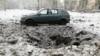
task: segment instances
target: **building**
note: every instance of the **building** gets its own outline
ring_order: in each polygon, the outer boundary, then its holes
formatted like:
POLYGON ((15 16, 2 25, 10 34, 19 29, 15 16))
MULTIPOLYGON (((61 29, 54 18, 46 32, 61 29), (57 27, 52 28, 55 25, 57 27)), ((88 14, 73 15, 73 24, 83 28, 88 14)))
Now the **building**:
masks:
POLYGON ((72 11, 82 11, 87 12, 92 11, 96 11, 100 10, 100 0, 0 0, 0 9, 28 9, 37 10, 41 8, 61 8, 72 11))
POLYGON ((65 0, 65 8, 66 10, 77 11, 82 11, 87 9, 88 1, 89 0, 65 0))
POLYGON ((88 12, 96 10, 100 10, 100 0, 64 0, 65 2, 65 8, 66 10, 77 11, 81 11, 88 12))
POLYGON ((0 9, 4 9, 4 0, 0 0, 0 9))
POLYGON ((100 10, 100 0, 96 0, 95 7, 96 10, 100 10))

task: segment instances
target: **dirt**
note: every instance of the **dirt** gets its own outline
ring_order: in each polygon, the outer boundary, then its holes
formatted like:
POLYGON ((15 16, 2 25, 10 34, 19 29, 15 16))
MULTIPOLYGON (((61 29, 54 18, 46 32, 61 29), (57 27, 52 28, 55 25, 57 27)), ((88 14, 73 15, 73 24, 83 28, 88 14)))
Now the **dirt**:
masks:
MULTIPOLYGON (((12 23, 8 24, 0 24, 0 51, 1 49, 0 54, 2 56, 4 55, 7 56, 8 52, 10 56, 11 55, 20 56, 27 55, 25 56, 29 55, 29 56, 33 55, 34 51, 38 51, 39 52, 38 48, 39 49, 41 50, 43 49, 47 50, 49 49, 53 49, 53 50, 69 46, 73 46, 73 45, 78 47, 79 46, 86 45, 86 44, 90 45, 94 45, 94 42, 93 42, 97 36, 96 34, 89 32, 85 30, 78 29, 78 31, 72 24, 62 25, 63 26, 59 25, 46 25, 32 26, 28 26, 12 23), (37 49, 35 50, 30 48, 33 47, 31 48, 36 47, 37 49)), ((61 54, 57 53, 59 54, 51 54, 49 55, 56 56, 58 55, 63 56, 62 52, 61 54)), ((47 51, 46 53, 48 53, 47 51)))
POLYGON ((55 27, 55 25, 47 26, 43 25, 45 26, 28 26, 17 24, 8 24, 6 25, 1 25, 1 29, 3 30, 0 30, 0 32, 2 32, 0 35, 2 36, 0 37, 4 40, 0 40, 1 43, 5 42, 9 44, 17 44, 19 42, 27 42, 27 43, 37 47, 40 48, 44 48, 48 49, 53 48, 60 48, 65 46, 74 45, 78 46, 81 45, 82 42, 87 41, 87 42, 95 38, 96 36, 95 34, 88 32, 84 30, 76 30, 73 26, 69 25, 63 26, 56 25, 55 27))

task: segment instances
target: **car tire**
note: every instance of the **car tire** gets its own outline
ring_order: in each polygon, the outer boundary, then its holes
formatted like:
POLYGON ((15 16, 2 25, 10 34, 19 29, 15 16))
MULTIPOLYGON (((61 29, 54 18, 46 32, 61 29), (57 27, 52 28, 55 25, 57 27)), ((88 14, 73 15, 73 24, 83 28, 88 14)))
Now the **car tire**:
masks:
POLYGON ((59 25, 66 25, 67 22, 65 22, 67 21, 63 19, 59 21, 59 25))
POLYGON ((29 20, 26 20, 25 24, 28 26, 34 26, 36 23, 31 19, 27 19, 29 20))

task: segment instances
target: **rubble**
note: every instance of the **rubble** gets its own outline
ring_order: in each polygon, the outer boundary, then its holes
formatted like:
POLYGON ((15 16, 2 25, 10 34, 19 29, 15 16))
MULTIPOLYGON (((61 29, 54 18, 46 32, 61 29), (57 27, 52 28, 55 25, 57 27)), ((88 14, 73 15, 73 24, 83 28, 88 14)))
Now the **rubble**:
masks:
POLYGON ((50 56, 65 56, 62 54, 53 54, 50 56))
MULTIPOLYGON (((77 52, 82 52, 87 51, 82 47, 80 47, 84 49, 80 49, 78 48, 82 45, 87 45, 88 42, 90 44, 88 45, 93 44, 95 43, 91 41, 94 39, 95 39, 96 35, 90 32, 83 30, 81 30, 77 31, 72 25, 60 26, 56 25, 58 26, 52 26, 54 25, 48 26, 23 26, 25 25, 21 26, 17 24, 16 26, 18 27, 13 27, 13 29, 10 33, 10 31, 6 32, 7 31, 3 30, 4 31, 4 35, 1 35, 0 42, 0 44, 3 44, 6 46, 2 49, 4 49, 6 50, 4 54, 4 55, 8 54, 6 53, 8 49, 9 50, 11 51, 9 52, 12 52, 8 55, 13 55, 15 54, 19 56, 27 54, 25 55, 28 56, 26 55, 31 56, 32 56, 34 52, 34 50, 33 45, 36 48, 40 48, 40 50, 44 49, 47 50, 47 52, 43 54, 47 54, 53 56, 63 56, 66 54, 61 53, 49 54, 48 51, 48 49, 54 50, 52 49, 57 49, 65 47, 69 47, 69 46, 73 48, 69 49, 71 48, 65 50, 67 51, 66 55, 72 55, 71 53, 72 51, 77 52), (23 52, 23 54, 18 53, 20 52, 23 52), (12 51, 10 49, 14 49, 14 51, 12 51), (28 51, 25 49, 28 48, 28 51), (9 48, 7 49, 4 48, 9 48), (69 52, 69 54, 67 53, 69 52), (6 34, 8 35, 5 35, 6 34), (5 38, 2 38, 3 37, 5 38), (74 47, 75 46, 77 47, 74 47), (13 47, 15 48, 12 48, 13 47), (70 50, 70 53, 69 51, 70 50), (82 51, 83 50, 85 51, 82 51)), ((12 29, 11 27, 7 28, 9 27, 5 27, 4 29, 8 29, 10 30, 12 29)), ((12 26, 12 24, 9 24, 9 26, 12 26)), ((96 43, 95 45, 97 45, 96 43)), ((4 45, 0 45, 2 46, 4 45)), ((95 51, 94 49, 93 51, 95 51)), ((3 55, 2 53, 1 55, 3 55)), ((75 53, 74 55, 76 55, 75 53)))

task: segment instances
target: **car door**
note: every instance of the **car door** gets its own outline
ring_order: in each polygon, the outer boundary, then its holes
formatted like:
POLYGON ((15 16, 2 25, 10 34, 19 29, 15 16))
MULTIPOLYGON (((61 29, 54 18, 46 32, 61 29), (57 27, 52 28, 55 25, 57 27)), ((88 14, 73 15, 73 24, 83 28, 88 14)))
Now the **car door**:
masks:
POLYGON ((49 20, 47 19, 48 15, 48 9, 44 9, 42 10, 37 14, 35 18, 36 18, 36 21, 41 23, 45 23, 49 20))
POLYGON ((54 22, 58 21, 61 15, 59 14, 58 9, 52 9, 50 10, 51 14, 50 12, 49 17, 50 22, 54 22))

